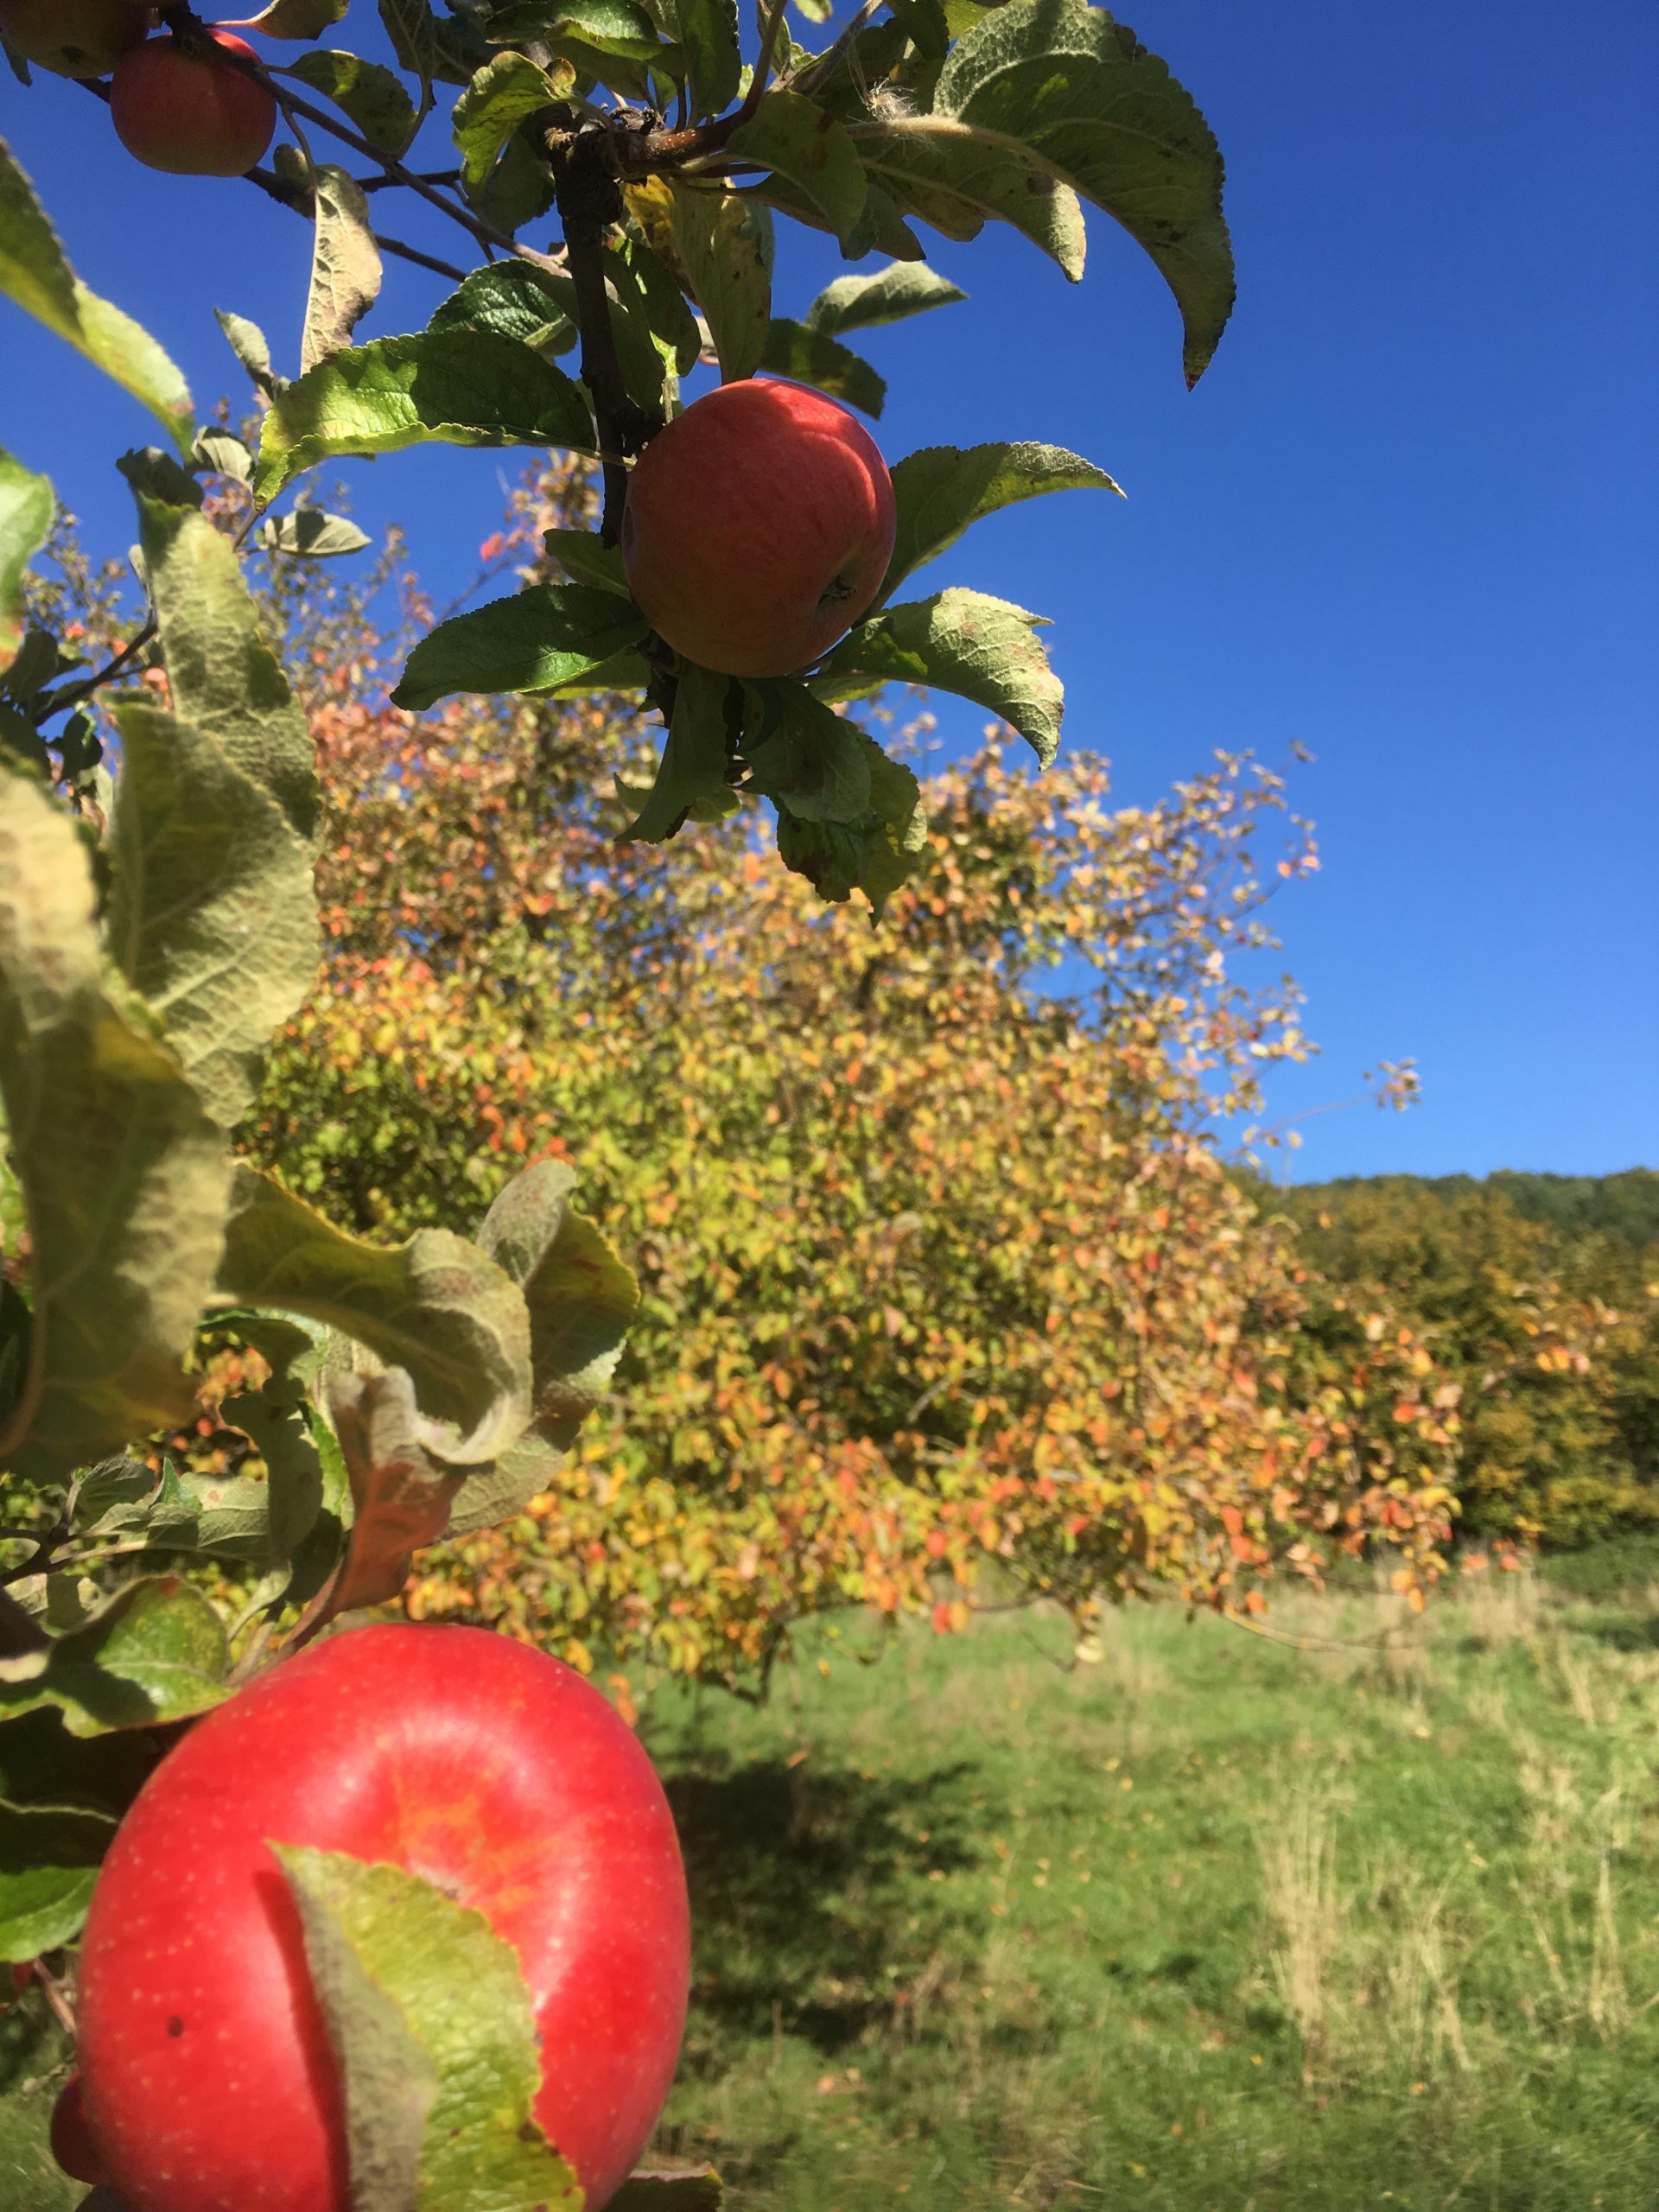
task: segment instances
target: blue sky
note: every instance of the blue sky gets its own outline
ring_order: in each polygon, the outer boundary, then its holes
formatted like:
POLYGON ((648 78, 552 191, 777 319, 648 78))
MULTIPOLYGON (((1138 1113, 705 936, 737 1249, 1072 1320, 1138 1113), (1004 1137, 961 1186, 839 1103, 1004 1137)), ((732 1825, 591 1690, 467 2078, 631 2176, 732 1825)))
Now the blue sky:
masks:
MULTIPOLYGON (((1050 615, 1072 741, 1110 753, 1122 798, 1143 802, 1224 745, 1280 763, 1294 739, 1318 756, 1294 776, 1293 800, 1319 822, 1324 871, 1279 902, 1285 964, 1304 987, 1321 1059, 1279 1080, 1273 1110, 1288 1116, 1353 1094, 1362 1067, 1414 1055, 1425 1096, 1404 1116, 1363 1107, 1310 1119, 1295 1173, 1530 1168, 1599 1173, 1659 1159, 1659 911, 1653 849, 1659 842, 1659 422, 1651 379, 1659 334, 1659 140, 1651 125, 1659 14, 1646 0, 1578 0, 1569 15, 1529 0, 1333 9, 1327 0, 1262 0, 1252 9, 1147 0, 1122 12, 1200 100, 1224 148, 1242 298, 1232 327, 1196 394, 1182 389, 1177 315, 1154 270, 1106 218, 1091 213, 1089 275, 1077 288, 1012 235, 929 251, 971 302, 856 341, 890 379, 884 448, 1024 435, 1075 448, 1112 470, 1129 499, 1071 494, 989 519, 929 580, 969 582, 1050 615)), ((303 226, 240 183, 162 178, 129 162, 84 91, 44 78, 32 92, 0 82, 0 130, 36 181, 85 279, 144 320, 184 368, 204 409, 239 377, 211 318, 216 304, 254 317, 291 370, 308 266, 303 226)), ((130 514, 110 460, 149 434, 134 405, 10 308, 0 306, 0 440, 48 474, 101 543, 125 546, 130 514)), ((513 456, 423 451, 350 470, 359 518, 400 519, 439 603, 469 581, 513 456)), ((840 268, 830 243, 781 224, 777 309, 794 313, 840 268)), ((418 326, 446 287, 395 264, 368 334, 418 326)), ((340 41, 379 51, 374 10, 356 0, 340 41)), ((947 736, 966 742, 981 717, 941 706, 947 736)), ((423 220, 384 217, 407 236, 453 253, 423 220)))

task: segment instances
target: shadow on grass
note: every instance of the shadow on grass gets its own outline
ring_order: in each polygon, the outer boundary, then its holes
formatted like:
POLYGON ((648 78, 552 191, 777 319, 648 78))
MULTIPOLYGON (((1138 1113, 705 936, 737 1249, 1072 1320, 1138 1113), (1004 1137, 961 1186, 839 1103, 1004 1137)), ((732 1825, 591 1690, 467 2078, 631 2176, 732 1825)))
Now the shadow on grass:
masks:
MULTIPOLYGON (((686 1859, 696 1937, 695 2006, 718 2044, 786 2034, 804 2038, 828 2057, 845 2050, 873 2026, 918 2011, 959 1961, 977 1955, 984 1932, 980 1915, 949 1903, 928 1873, 951 1874, 981 1863, 979 1837, 997 1824, 988 1809, 969 1815, 963 1801, 970 1785, 984 1794, 983 1772, 964 1763, 899 1777, 868 1778, 855 1769, 768 1758, 739 1764, 710 1760, 705 1753, 699 1768, 666 1779, 686 1859)), ((718 2072, 726 2060, 694 2044, 687 2056, 718 2072)))
POLYGON ((1583 1631, 1594 1640, 1621 1652, 1637 1652, 1659 1648, 1659 1613, 1642 1619, 1633 1618, 1592 1624, 1583 1631))

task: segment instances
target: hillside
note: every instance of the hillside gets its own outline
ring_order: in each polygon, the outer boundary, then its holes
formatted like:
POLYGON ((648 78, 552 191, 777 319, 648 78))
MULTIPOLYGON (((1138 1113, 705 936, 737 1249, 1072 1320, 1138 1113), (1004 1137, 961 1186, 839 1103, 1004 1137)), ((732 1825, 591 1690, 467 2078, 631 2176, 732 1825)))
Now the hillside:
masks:
POLYGON ((1418 1192, 1449 1203, 1480 1192, 1501 1194, 1523 1218, 1573 1234, 1594 1231, 1621 1238, 1639 1248, 1659 1240, 1659 1169, 1638 1166, 1605 1176, 1579 1176, 1503 1169, 1481 1179, 1462 1173, 1435 1177, 1401 1175, 1341 1178, 1295 1186, 1299 1195, 1344 1194, 1365 1186, 1389 1185, 1404 1192, 1418 1192))

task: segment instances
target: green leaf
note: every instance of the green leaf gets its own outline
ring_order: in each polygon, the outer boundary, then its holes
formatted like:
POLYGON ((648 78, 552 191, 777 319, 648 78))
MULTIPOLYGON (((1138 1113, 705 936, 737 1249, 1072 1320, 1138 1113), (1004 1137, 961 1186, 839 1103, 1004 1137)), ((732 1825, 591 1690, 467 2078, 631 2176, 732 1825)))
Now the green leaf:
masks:
POLYGON ((974 521, 1001 508, 1047 493, 1071 488, 1098 488, 1122 493, 1113 480, 1096 465, 1063 448, 1032 442, 994 442, 966 448, 941 446, 920 449, 900 461, 892 471, 897 511, 895 545, 880 596, 886 599, 906 576, 954 544, 974 521))
POLYGON ((344 169, 324 163, 315 172, 314 253, 309 294, 302 327, 301 363, 302 372, 345 348, 357 324, 375 303, 381 288, 384 272, 365 194, 355 178, 344 169))
POLYGON ((269 1037, 297 1008, 315 976, 319 943, 312 875, 317 793, 310 731, 257 627, 257 616, 231 545, 195 506, 154 496, 166 479, 152 460, 130 456, 124 466, 137 494, 145 569, 160 624, 177 716, 162 713, 145 694, 126 695, 115 706, 125 751, 111 814, 110 936, 116 963, 158 1014, 183 1069, 222 1128, 232 1128, 251 1104, 269 1037))
POLYGON ((534 1429, 555 1446, 565 1447, 608 1386, 640 1300, 638 1282, 592 1221, 570 1204, 577 1176, 567 1162, 549 1160, 518 1175, 496 1198, 478 1231, 478 1243, 521 1288, 529 1309, 535 1395, 534 1429))
POLYGON ((928 264, 899 262, 867 276, 847 276, 835 281, 816 297, 804 319, 810 328, 826 336, 836 336, 857 328, 894 322, 934 308, 965 299, 967 295, 928 264))
POLYGON ((20 1397, 0 1426, 0 1467, 51 1480, 186 1414, 192 1398, 182 1365, 219 1258, 230 1169, 222 1137, 168 1052, 107 995, 93 918, 93 885, 76 827, 35 782, 0 764, 0 1096, 34 1248, 29 1361, 20 1397))
POLYGON ((846 901, 855 888, 863 892, 878 918, 893 893, 914 872, 927 845, 927 823, 916 778, 908 768, 890 760, 867 734, 859 732, 861 745, 866 749, 870 780, 870 810, 854 823, 806 820, 780 808, 777 827, 779 853, 785 865, 810 881, 822 897, 836 904, 846 901))
POLYGON ((198 433, 192 449, 191 466, 197 472, 223 475, 245 485, 251 482, 252 456, 250 449, 239 437, 225 429, 209 425, 198 433))
POLYGON ((130 1583, 83 1626, 52 1640, 45 1649, 0 1661, 0 1718, 57 1707, 67 1730, 77 1738, 186 1719, 209 1709, 226 1697, 230 1655, 223 1624, 206 1595, 175 1576, 130 1583))
POLYGON ((544 70, 522 54, 514 51, 499 54, 480 70, 454 104, 451 134, 463 160, 463 181, 470 190, 484 183, 505 143, 523 120, 552 104, 561 95, 544 70))
POLYGON ((610 2202, 606 2212, 720 2212, 724 2202, 723 2186, 715 2168, 705 2166, 698 2169, 669 2172, 639 2171, 629 2178, 610 2202))
POLYGON ((830 230, 844 245, 854 236, 864 211, 868 185, 856 146, 840 123, 803 95, 785 90, 772 90, 761 100, 753 118, 734 133, 727 150, 732 159, 756 164, 789 178, 821 210, 830 230))
POLYGON ((354 2212, 582 2212, 583 2196, 575 2178, 531 2115, 542 2073, 532 2005, 514 1951, 480 1913, 456 1903, 414 1873, 330 1853, 273 1845, 300 1913, 308 1963, 343 2079, 354 2212))
POLYGON ((869 811, 871 804, 871 764, 862 733, 798 683, 778 685, 776 723, 761 742, 749 744, 747 755, 752 768, 749 787, 803 820, 855 823, 869 811))
POLYGON ((49 480, 28 470, 3 449, 0 448, 0 670, 12 663, 24 635, 22 581, 30 559, 44 542, 54 516, 54 494, 49 480))
POLYGON ((156 479, 150 455, 126 455, 119 464, 137 498, 146 580, 159 622, 174 712, 217 742, 231 762, 276 800, 298 836, 312 847, 318 834, 319 806, 315 753, 309 726, 259 627, 259 615, 230 541, 199 511, 200 489, 181 477, 172 489, 156 479))
POLYGON ((273 373, 268 341, 258 326, 245 317, 216 308, 215 318, 238 361, 259 393, 269 400, 286 386, 288 380, 273 373))
POLYGON ((314 41, 346 15, 351 0, 270 0, 270 4, 244 27, 267 37, 295 41, 314 41))
POLYGON ((457 1465, 493 1459, 524 1430, 532 1408, 530 1322, 523 1296, 509 1278, 480 1249, 448 1231, 423 1230, 397 1248, 378 1247, 347 1235, 245 1163, 237 1165, 219 1289, 232 1300, 317 1319, 365 1348, 387 1367, 404 1367, 413 1378, 424 1416, 421 1441, 457 1465))
POLYGON ((422 91, 419 115, 423 118, 432 105, 431 80, 441 73, 439 28, 428 0, 378 0, 378 12, 399 66, 419 77, 422 91))
POLYGON ((312 1432, 308 1396, 298 1378, 278 1369, 258 1389, 238 1391, 221 1402, 220 1419, 249 1436, 266 1465, 268 1558, 273 1561, 287 1561, 311 1533, 326 1504, 333 1503, 327 1471, 312 1432))
POLYGON ((415 133, 416 111, 401 80, 391 70, 347 52, 328 49, 302 55, 289 66, 293 75, 340 108, 364 137, 379 150, 397 156, 403 153, 415 133))
POLYGON ((1127 28, 1083 0, 1008 0, 958 41, 936 86, 932 115, 916 120, 915 128, 963 131, 990 147, 1029 156, 1116 219, 1151 256, 1176 297, 1185 324, 1185 368, 1189 386, 1203 373, 1228 321, 1236 291, 1230 239, 1222 211, 1223 162, 1213 135, 1191 97, 1127 28))
POLYGON ((671 192, 671 223, 675 248, 692 294, 709 325, 724 383, 753 375, 764 360, 771 325, 771 280, 774 245, 770 214, 764 204, 731 191, 676 184, 671 192))
POLYGON ((256 496, 266 505, 298 474, 323 460, 347 454, 371 455, 429 442, 493 447, 513 443, 591 450, 594 435, 589 407, 578 385, 527 347, 484 330, 454 328, 381 340, 329 358, 276 397, 265 420, 255 480, 256 496))
POLYGON ((771 322, 763 368, 810 385, 875 417, 880 416, 887 392, 886 382, 868 362, 836 340, 797 321, 776 318, 771 322))
POLYGON ((47 687, 79 664, 76 658, 65 654, 50 633, 39 628, 28 628, 10 666, 0 679, 0 691, 26 709, 34 709, 47 687))
POLYGON ((660 0, 656 16, 664 33, 683 49, 690 99, 690 119, 693 123, 722 113, 737 97, 742 72, 737 0, 660 0))
POLYGON ((346 556, 361 550, 371 543, 368 534, 350 520, 311 507, 301 507, 281 518, 267 515, 260 526, 259 543, 271 553, 285 557, 315 559, 346 556))
POLYGON ((630 594, 620 547, 606 545, 596 531, 563 528, 548 530, 543 533, 543 549, 579 583, 591 586, 626 598, 630 594))
POLYGON ((497 6, 493 14, 487 35, 498 42, 528 37, 540 39, 556 48, 572 46, 588 48, 594 54, 635 60, 651 60, 665 50, 648 13, 632 0, 526 0, 526 4, 497 6))
MULTIPOLYGON (((665 383, 674 371, 674 347, 660 345, 653 334, 646 297, 626 252, 612 247, 604 255, 607 296, 616 348, 628 395, 646 415, 659 416, 665 411, 665 383)), ((569 312, 575 316, 575 293, 571 287, 569 312)), ((687 319, 695 332, 695 321, 686 309, 687 319)))
MULTIPOLYGON (((922 245, 902 217, 891 194, 867 176, 867 194, 864 212, 853 234, 841 243, 843 259, 856 260, 876 249, 906 264, 920 264, 925 258, 922 245)), ((796 220, 826 232, 832 227, 813 201, 789 180, 774 172, 754 185, 747 187, 741 196, 757 198, 796 220)))
POLYGON ((162 424, 181 456, 188 453, 195 414, 181 374, 156 341, 137 322, 82 284, 64 257, 62 246, 23 174, 3 142, 0 142, 0 290, 71 345, 147 407, 162 424))
MULTIPOLYGON (((255 1476, 215 1477, 181 1471, 168 1462, 158 1476, 143 1462, 118 1459, 95 1471, 84 1485, 76 1514, 83 1534, 99 1538, 145 1538, 157 1552, 185 1552, 230 1558, 264 1567, 287 1553, 271 1526, 275 1503, 270 1484, 255 1476)), ((302 1527, 292 1540, 296 1544, 306 1532, 302 1527)))
POLYGON ((949 48, 951 35, 945 11, 939 0, 888 0, 893 17, 902 24, 918 54, 925 60, 942 62, 949 48))
POLYGON ((617 694, 642 691, 651 681, 651 669, 642 652, 625 652, 614 654, 573 681, 550 686, 534 696, 551 699, 585 697, 601 693, 617 694))
POLYGON ((641 404, 660 407, 665 375, 685 375, 698 363, 703 340, 696 319, 668 265, 643 241, 624 234, 619 245, 606 250, 605 261, 608 289, 613 301, 625 303, 626 311, 618 327, 619 347, 625 340, 649 347, 653 357, 649 362, 650 397, 641 404))
POLYGON ((666 364, 676 374, 685 375, 697 364, 702 344, 702 332, 671 270, 658 252, 644 241, 625 234, 619 247, 607 255, 607 267, 614 273, 618 260, 623 264, 649 330, 666 364))
POLYGON ((858 626, 825 660, 821 674, 831 679, 845 672, 942 688, 985 706, 1010 723, 1033 747, 1041 765, 1047 766, 1058 749, 1063 690, 1033 631, 1046 620, 1001 601, 970 590, 948 589, 924 601, 892 607, 858 626))
POLYGON ((965 130, 939 124, 930 116, 899 121, 848 124, 867 171, 903 214, 918 217, 955 241, 976 238, 987 219, 1004 219, 1051 256, 1071 281, 1081 279, 1086 239, 1081 212, 1071 189, 1007 146, 986 143, 965 130))
POLYGON ((728 703, 734 679, 687 664, 680 672, 667 742, 655 778, 635 820, 621 834, 619 842, 664 842, 677 834, 697 802, 721 797, 728 791, 733 734, 728 718, 728 703))
POLYGON ((498 163, 482 183, 467 194, 478 213, 495 228, 512 237, 528 223, 546 213, 554 205, 557 185, 548 161, 538 155, 522 128, 509 137, 498 163))
MULTIPOLYGON (((65 1727, 61 1709, 49 1703, 24 1716, 6 1719, 0 1727, 0 1800, 19 1809, 72 1809, 118 1820, 154 1768, 165 1745, 149 1732, 113 1732, 92 1737, 74 1736, 65 1727)), ((53 1627, 55 1608, 48 1606, 42 1625, 53 1627)), ((91 1617, 83 1613, 75 1625, 86 1625, 91 1617)), ((51 1582, 68 1582, 69 1576, 49 1577, 51 1582)))
POLYGON ((466 1479, 454 1497, 444 1535, 453 1540, 518 1516, 532 1498, 552 1487, 564 1462, 564 1451, 528 1433, 488 1465, 466 1470, 466 1479))
POLYGON ((539 585, 442 623, 416 645, 391 696, 393 704, 416 712, 454 693, 540 692, 582 680, 615 653, 644 640, 648 632, 645 620, 632 604, 620 605, 614 591, 582 585, 539 585))
POLYGON ((30 717, 5 699, 0 697, 0 756, 9 756, 11 765, 23 769, 46 785, 53 781, 53 765, 42 738, 30 717))
POLYGON ((108 922, 111 949, 123 972, 159 1016, 186 1074, 221 1128, 233 1128, 253 1102, 270 1038, 302 1001, 315 972, 320 948, 310 851, 271 796, 227 758, 216 740, 163 711, 145 695, 128 695, 115 708, 124 751, 108 836, 112 871, 108 922))
POLYGON ((0 1958, 18 1962, 73 1942, 79 1934, 99 1865, 115 1831, 114 1820, 77 1808, 34 1806, 23 1808, 0 1802, 0 1958))
POLYGON ((429 330, 465 327, 490 331, 549 354, 569 351, 576 341, 576 323, 564 303, 574 299, 574 286, 556 285, 542 270, 518 258, 490 264, 472 272, 457 289, 442 302, 429 321, 429 330))

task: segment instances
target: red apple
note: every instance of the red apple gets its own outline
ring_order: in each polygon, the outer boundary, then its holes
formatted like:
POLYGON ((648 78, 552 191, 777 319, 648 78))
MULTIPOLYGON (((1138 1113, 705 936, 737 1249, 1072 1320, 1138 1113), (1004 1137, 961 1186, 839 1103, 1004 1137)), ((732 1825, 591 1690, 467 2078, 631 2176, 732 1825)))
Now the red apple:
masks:
POLYGON ((147 11, 127 0, 0 0, 0 35, 20 58, 73 79, 106 75, 146 35, 147 11))
POLYGON ((535 2009, 543 2070, 534 2116, 575 2170, 596 2212, 632 2167, 666 2097, 683 2032, 689 1977, 687 1900, 673 1821, 650 1761, 613 1708, 575 1673, 546 1655, 480 1629, 376 1625, 327 1639, 270 1672, 203 1720, 163 1760, 130 1808, 100 1872, 86 1926, 79 1975, 79 2054, 91 2137, 126 2212, 350 2212, 352 2196, 336 2063, 304 1959, 300 1919, 270 1843, 303 1845, 406 1868, 481 1913, 517 1952, 535 2009))
POLYGON ((815 391, 783 381, 748 379, 726 385, 698 399, 651 441, 632 472, 620 539, 632 596, 661 638, 692 661, 718 672, 752 677, 787 675, 816 659, 861 616, 879 590, 895 542, 895 504, 891 480, 879 448, 848 410, 815 391))
POLYGON ((54 2105, 50 2127, 50 2145, 53 2155, 62 2171, 75 2180, 96 2186, 108 2177, 88 2133, 83 2106, 79 2074, 70 2075, 54 2105))
POLYGON ((270 145, 277 118, 277 106, 270 89, 213 55, 211 46, 251 60, 253 49, 229 31, 211 30, 188 44, 170 35, 151 39, 124 55, 114 70, 111 88, 111 115, 122 145, 142 163, 168 174, 235 176, 257 164, 270 145))

